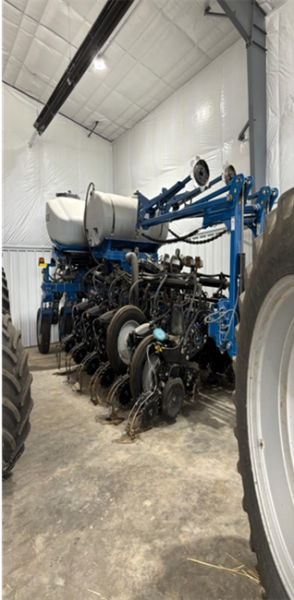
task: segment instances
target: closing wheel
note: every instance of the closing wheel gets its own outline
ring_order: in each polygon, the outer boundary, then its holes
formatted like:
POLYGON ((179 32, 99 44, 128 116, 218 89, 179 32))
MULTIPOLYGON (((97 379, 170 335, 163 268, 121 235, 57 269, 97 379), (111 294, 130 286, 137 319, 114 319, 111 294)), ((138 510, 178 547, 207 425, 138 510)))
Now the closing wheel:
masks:
POLYGON ((164 388, 162 396, 162 411, 164 415, 169 417, 175 419, 177 415, 181 412, 185 394, 185 388, 182 379, 178 377, 179 378, 173 378, 168 380, 164 388))
POLYGON ((236 331, 237 346, 236 381, 237 434, 240 458, 238 467, 243 479, 244 495, 244 506, 250 520, 252 549, 257 553, 261 583, 269 599, 289 599, 294 597, 294 188, 281 196, 277 209, 269 213, 265 220, 264 233, 255 240, 252 265, 247 268, 245 290, 240 299, 240 323, 236 331))
POLYGON ((152 334, 144 339, 141 342, 136 349, 132 358, 130 370, 130 387, 133 399, 137 399, 142 392, 147 392, 156 388, 157 386, 157 381, 156 372, 161 363, 160 358, 155 348, 156 342, 152 334))
POLYGON ((107 330, 107 335, 106 346, 108 359, 112 367, 117 374, 122 374, 126 372, 131 360, 131 351, 128 342, 130 333, 137 327, 147 321, 146 318, 141 310, 135 306, 129 305, 119 309, 113 317, 107 330))
POLYGON ((50 342, 51 320, 50 315, 46 314, 43 314, 42 319, 40 324, 41 315, 41 311, 39 307, 37 314, 37 324, 36 328, 37 340, 38 347, 41 354, 47 354, 49 350, 50 346, 50 342))

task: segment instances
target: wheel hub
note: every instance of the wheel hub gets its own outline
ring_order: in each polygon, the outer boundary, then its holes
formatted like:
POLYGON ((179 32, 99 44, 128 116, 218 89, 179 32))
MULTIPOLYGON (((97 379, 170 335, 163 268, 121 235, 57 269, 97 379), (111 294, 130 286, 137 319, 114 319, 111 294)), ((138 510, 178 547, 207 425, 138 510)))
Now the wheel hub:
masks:
POLYGON ((139 325, 137 321, 133 320, 128 320, 121 328, 118 336, 117 345, 118 353, 120 357, 124 364, 129 365, 131 356, 131 349, 129 348, 128 341, 130 333, 139 325))

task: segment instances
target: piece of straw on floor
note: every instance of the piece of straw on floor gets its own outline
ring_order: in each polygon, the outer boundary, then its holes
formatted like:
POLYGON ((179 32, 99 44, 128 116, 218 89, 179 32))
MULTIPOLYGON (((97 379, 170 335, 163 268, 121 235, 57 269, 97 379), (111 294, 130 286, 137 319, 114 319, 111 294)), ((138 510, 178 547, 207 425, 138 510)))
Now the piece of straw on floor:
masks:
POLYGON ((214 568, 232 573, 236 575, 241 575, 253 581, 259 585, 259 576, 256 570, 245 567, 241 564, 238 566, 232 568, 221 566, 223 565, 217 565, 196 559, 191 557, 186 560, 209 567, 214 568))

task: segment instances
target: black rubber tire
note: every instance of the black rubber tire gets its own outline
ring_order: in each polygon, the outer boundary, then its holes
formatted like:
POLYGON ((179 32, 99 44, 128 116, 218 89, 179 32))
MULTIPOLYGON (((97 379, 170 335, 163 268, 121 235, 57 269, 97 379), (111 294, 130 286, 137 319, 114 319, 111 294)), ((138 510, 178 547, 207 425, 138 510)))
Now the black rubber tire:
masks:
POLYGON ((10 308, 9 293, 7 283, 7 281, 3 267, 1 267, 0 282, 0 314, 10 314, 10 308))
POLYGON ((0 290, 0 313, 5 314, 10 314, 10 306, 9 297, 0 290))
POLYGON ((66 336, 71 334, 72 330, 72 315, 69 313, 66 314, 63 332, 61 334, 61 327, 63 322, 64 308, 65 307, 61 307, 58 320, 59 334, 59 338, 60 342, 66 336))
POLYGON ((1 281, 1 278, 0 281, 0 290, 1 294, 5 294, 3 295, 7 297, 5 298, 9 298, 9 293, 7 285, 8 284, 3 282, 5 281, 1 281))
POLYGON ((260 482, 254 481, 252 472, 247 417, 247 384, 249 355, 254 328, 261 306, 265 298, 278 280, 294 272, 294 188, 281 196, 277 209, 272 211, 266 216, 263 233, 254 241, 253 252, 253 262, 246 270, 245 292, 240 296, 240 324, 236 327, 237 355, 235 367, 236 377, 236 391, 235 395, 237 416, 236 436, 238 440, 239 452, 238 470, 242 477, 244 492, 243 506, 248 515, 251 531, 251 548, 256 552, 261 583, 268 599, 280 600, 289 598, 283 584, 266 537, 262 521, 256 488, 260 482))
POLYGON ((38 336, 39 325, 39 321, 41 313, 40 307, 37 313, 36 329, 37 341, 38 349, 41 354, 47 354, 50 348, 50 344, 51 322, 50 315, 44 314, 42 319, 41 326, 41 332, 38 336))
POLYGON ((24 443, 30 431, 30 424, 29 419, 31 411, 33 407, 33 401, 31 397, 31 386, 32 378, 28 368, 28 352, 23 347, 21 341, 21 335, 20 331, 15 329, 11 322, 10 314, 6 314, 2 316, 2 390, 2 469, 3 477, 7 477, 24 450, 24 443))
POLYGON ((112 367, 117 374, 122 374, 126 372, 128 368, 128 366, 121 358, 118 351, 117 342, 119 334, 122 328, 128 321, 132 321, 136 322, 138 326, 146 322, 146 318, 141 310, 137 307, 133 305, 128 305, 120 308, 116 313, 112 319, 107 329, 106 348, 108 359, 112 367))
POLYGON ((162 411, 163 415, 170 417, 168 418, 176 419, 177 415, 181 412, 184 400, 185 394, 185 387, 182 379, 178 377, 179 378, 172 378, 167 381, 164 388, 162 396, 162 411), (177 390, 178 402, 173 405, 170 401, 171 399, 169 394, 172 389, 177 390))
POLYGON ((156 342, 154 339, 153 335, 149 335, 140 342, 135 351, 131 361, 130 372, 130 388, 133 400, 137 400, 140 395, 143 391, 142 377, 144 366, 146 362, 147 358, 147 348, 151 345, 149 352, 149 356, 155 352, 155 348, 156 342))

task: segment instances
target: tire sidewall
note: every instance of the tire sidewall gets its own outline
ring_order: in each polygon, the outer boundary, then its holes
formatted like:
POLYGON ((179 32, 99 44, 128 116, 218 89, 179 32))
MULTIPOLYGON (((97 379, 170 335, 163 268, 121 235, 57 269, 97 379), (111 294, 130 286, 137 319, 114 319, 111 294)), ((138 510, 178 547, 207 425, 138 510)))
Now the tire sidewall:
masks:
POLYGON ((247 408, 247 379, 251 345, 255 324, 264 300, 278 280, 286 276, 294 273, 294 235, 293 220, 283 217, 283 200, 271 220, 276 219, 275 226, 270 230, 269 221, 266 219, 263 237, 254 241, 254 259, 249 281, 245 289, 244 303, 242 307, 237 347, 236 378, 237 434, 238 439, 240 460, 239 467, 243 480, 244 492, 244 508, 248 514, 250 523, 253 546, 258 558, 261 581, 265 588, 269 598, 287 599, 287 595, 276 568, 266 537, 257 498, 251 465, 251 458, 248 435, 247 408))

